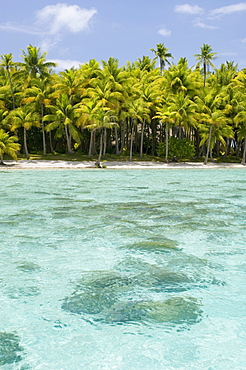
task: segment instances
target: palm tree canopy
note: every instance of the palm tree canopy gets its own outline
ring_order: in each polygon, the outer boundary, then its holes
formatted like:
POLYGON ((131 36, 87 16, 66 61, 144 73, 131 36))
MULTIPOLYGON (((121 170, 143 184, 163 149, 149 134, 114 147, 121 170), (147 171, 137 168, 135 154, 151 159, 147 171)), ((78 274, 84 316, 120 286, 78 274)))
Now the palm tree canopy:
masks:
POLYGON ((210 66, 209 65, 214 68, 214 64, 210 61, 213 60, 216 58, 217 53, 212 51, 212 50, 211 46, 207 44, 203 44, 203 45, 204 46, 200 47, 201 53, 199 54, 195 54, 196 60, 197 60, 199 65, 202 63, 206 64, 206 66, 210 66))
POLYGON ((198 62, 198 64, 199 68, 201 64, 203 65, 204 81, 204 85, 205 87, 206 80, 206 76, 210 65, 213 68, 215 68, 214 64, 212 62, 216 57, 217 53, 212 51, 212 50, 211 46, 207 44, 203 44, 203 45, 204 46, 200 47, 201 53, 199 54, 195 54, 196 59, 198 62))
POLYGON ((50 70, 52 67, 56 67, 56 63, 52 62, 47 62, 46 59, 46 53, 41 54, 40 48, 34 47, 36 46, 29 45, 27 48, 27 52, 26 52, 22 50, 23 54, 22 57, 25 61, 21 63, 19 63, 22 68, 22 70, 28 77, 28 75, 32 78, 34 78, 38 76, 41 77, 45 77, 49 75, 50 70))
POLYGON ((5 71, 9 71, 9 70, 17 65, 17 63, 13 62, 13 57, 12 53, 8 53, 10 54, 1 55, 0 66, 4 67, 7 70, 5 71))
POLYGON ((0 129, 0 153, 1 161, 2 163, 3 155, 6 154, 10 155, 13 159, 17 160, 17 152, 18 150, 19 152, 21 145, 15 142, 19 139, 15 136, 11 136, 2 129, 0 129))
POLYGON ((40 115, 36 112, 32 106, 28 105, 25 106, 17 108, 9 113, 9 114, 6 118, 7 121, 11 122, 12 125, 11 130, 14 131, 19 127, 23 127, 27 130, 28 130, 33 126, 39 127, 40 125, 40 115))
POLYGON ((147 70, 149 72, 153 70, 155 66, 155 60, 152 59, 148 56, 143 56, 142 58, 138 58, 138 59, 135 63, 136 67, 140 69, 141 70, 147 70))
POLYGON ((160 68, 161 74, 164 68, 166 63, 170 65, 171 64, 169 61, 170 58, 173 58, 172 54, 168 52, 169 48, 166 48, 164 44, 165 43, 160 43, 156 45, 156 50, 153 48, 150 49, 151 51, 155 53, 157 59, 158 57, 160 61, 160 68))

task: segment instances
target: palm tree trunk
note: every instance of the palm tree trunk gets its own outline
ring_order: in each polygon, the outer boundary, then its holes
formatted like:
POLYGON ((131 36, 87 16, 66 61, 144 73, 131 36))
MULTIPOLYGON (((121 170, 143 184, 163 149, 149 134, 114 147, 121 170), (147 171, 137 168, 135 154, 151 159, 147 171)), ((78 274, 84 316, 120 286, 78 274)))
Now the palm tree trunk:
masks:
POLYGON ((133 149, 136 154, 138 151, 139 146, 138 133, 138 124, 134 125, 134 142, 133 149))
POLYGON ((210 147, 212 132, 212 125, 210 125, 209 134, 208 142, 207 151, 205 159, 204 164, 207 165, 209 153, 210 151, 210 147))
POLYGON ((216 143, 216 156, 219 157, 220 155, 220 143, 218 140, 216 143))
POLYGON ((126 125, 126 146, 127 150, 130 150, 130 137, 131 133, 130 135, 131 130, 130 129, 130 118, 127 118, 126 125))
POLYGON ((151 126, 152 134, 152 151, 151 155, 153 156, 155 155, 156 145, 156 123, 153 119, 151 126))
POLYGON ((98 165, 100 166, 101 159, 103 147, 103 132, 101 128, 100 133, 100 146, 98 160, 98 165))
POLYGON ((169 152, 168 143, 169 136, 168 127, 168 122, 166 122, 165 132, 166 144, 165 160, 166 163, 168 163, 168 150, 169 152))
POLYGON ((3 158, 3 154, 1 152, 0 161, 0 165, 4 165, 3 158))
POLYGON ((182 140, 183 134, 182 126, 180 125, 179 124, 178 129, 179 134, 178 135, 180 140, 182 140))
POLYGON ((23 140, 24 144, 24 149, 27 159, 31 158, 30 157, 28 150, 27 144, 26 129, 24 126, 24 136, 23 140))
POLYGON ((106 153, 107 143, 107 130, 108 129, 104 128, 103 133, 103 155, 104 157, 106 153))
POLYGON ((93 151, 94 146, 95 136, 95 130, 97 129, 93 129, 91 132, 90 138, 89 151, 88 156, 89 158, 92 157, 93 153, 94 155, 94 149, 93 151))
POLYGON ((246 135, 244 139, 244 144, 243 155, 241 164, 244 165, 245 165, 246 159, 246 135))
POLYGON ((147 155, 150 147, 150 125, 148 126, 147 135, 147 142, 145 154, 147 155))
POLYGON ((199 158, 205 154, 205 145, 203 144, 200 149, 198 154, 198 158, 199 158))
POLYGON ((164 62, 162 58, 160 56, 159 60, 160 58, 160 74, 163 75, 164 66, 164 62))
MULTIPOLYGON (((43 155, 46 156, 46 140, 44 128, 44 124, 43 119, 42 120, 42 133, 43 149, 43 155)), ((42 119, 44 115, 44 113, 43 104, 41 104, 41 117, 42 119)))
POLYGON ((143 154, 143 147, 144 135, 145 123, 145 119, 142 124, 141 132, 141 136, 140 149, 140 158, 142 158, 143 154))
POLYGON ((43 155, 46 156, 46 139, 45 137, 44 124, 42 120, 42 134, 43 148, 43 155))
POLYGON ((73 153, 73 151, 71 147, 72 140, 72 136, 69 130, 69 138, 70 148, 73 153))
POLYGON ((71 148, 71 143, 68 131, 68 128, 66 124, 65 126, 65 131, 67 143, 67 149, 69 154, 73 154, 73 152, 71 148))
POLYGON ((115 133, 115 140, 116 146, 115 145, 116 155, 117 155, 121 154, 119 152, 119 141, 118 134, 118 130, 116 125, 114 125, 115 133))
POLYGON ((195 129, 195 136, 194 134, 195 138, 194 136, 196 151, 196 156, 200 157, 200 153, 199 155, 200 151, 199 149, 200 145, 200 138, 198 129, 195 129))
POLYGON ((133 148, 133 144, 134 130, 134 124, 132 123, 131 137, 130 140, 130 159, 128 160, 132 161, 132 156, 133 152, 132 154, 133 148))
POLYGON ((226 153, 225 154, 226 156, 230 154, 231 140, 230 138, 226 138, 226 153))
POLYGON ((216 162, 215 161, 213 158, 213 152, 211 148, 210 150, 210 158, 212 162, 216 162))
POLYGON ((49 131, 49 139, 50 149, 53 155, 54 153, 55 155, 55 153, 52 142, 52 138, 51 131, 49 131))
POLYGON ((118 154, 122 154, 125 144, 126 135, 124 134, 126 133, 125 126, 125 122, 121 128, 121 146, 120 153, 118 154))
POLYGON ((207 70, 206 67, 206 63, 205 61, 203 65, 204 73, 204 88, 206 84, 206 74, 207 70))
POLYGON ((50 151, 53 153, 51 154, 55 154, 55 151, 53 145, 51 131, 49 131, 49 137, 50 151))

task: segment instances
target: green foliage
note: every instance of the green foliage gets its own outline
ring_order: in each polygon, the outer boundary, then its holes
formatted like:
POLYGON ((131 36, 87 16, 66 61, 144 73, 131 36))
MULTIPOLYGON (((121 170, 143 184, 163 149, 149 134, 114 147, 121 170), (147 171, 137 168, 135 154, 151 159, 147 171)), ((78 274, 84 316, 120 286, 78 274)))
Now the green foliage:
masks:
MULTIPOLYGON (((154 157, 159 141, 163 142, 163 136, 172 136, 175 132, 172 127, 180 127, 180 131, 186 138, 193 132, 194 145, 188 140, 169 139, 168 158, 175 156, 180 160, 192 159, 195 145, 197 155, 204 155, 205 151, 212 156, 212 150, 216 144, 217 152, 224 150, 226 156, 232 154, 232 146, 226 145, 226 139, 234 138, 237 158, 246 157, 246 122, 245 118, 246 90, 246 69, 239 71, 233 62, 227 62, 210 74, 207 66, 214 68, 212 62, 216 55, 209 44, 202 45, 200 54, 196 54, 198 64, 196 69, 190 68, 186 58, 181 58, 177 65, 170 62, 172 55, 164 44, 156 44, 156 49, 151 49, 156 56, 153 60, 146 56, 133 63, 120 67, 117 59, 111 57, 108 61, 102 60, 101 64, 94 59, 79 67, 55 73, 51 69, 56 64, 46 61, 46 53, 42 53, 40 49, 30 44, 22 54, 22 62, 14 63, 12 53, 0 56, 0 128, 17 136, 23 152, 29 157, 29 148, 32 154, 43 151, 43 155, 66 152, 76 157, 88 153, 89 158, 96 157, 117 155, 117 161, 122 155, 124 160, 140 160, 152 156, 149 160, 160 160, 154 157), (159 57, 161 73, 154 63, 159 57)), ((159 143, 158 153, 166 157, 165 144, 159 143)))
MULTIPOLYGON (((185 138, 181 140, 174 137, 170 137, 168 141, 168 146, 169 158, 173 158, 175 156, 179 159, 190 159, 195 156, 195 147, 194 143, 190 140, 186 138, 185 138)), ((162 142, 158 144, 157 153, 160 157, 165 156, 166 148, 166 144, 162 142)))
POLYGON ((0 129, 0 164, 3 164, 3 158, 4 154, 8 154, 10 156, 14 159, 17 160, 17 152, 20 148, 20 145, 17 143, 15 142, 19 139, 15 136, 11 136, 2 129, 0 129))

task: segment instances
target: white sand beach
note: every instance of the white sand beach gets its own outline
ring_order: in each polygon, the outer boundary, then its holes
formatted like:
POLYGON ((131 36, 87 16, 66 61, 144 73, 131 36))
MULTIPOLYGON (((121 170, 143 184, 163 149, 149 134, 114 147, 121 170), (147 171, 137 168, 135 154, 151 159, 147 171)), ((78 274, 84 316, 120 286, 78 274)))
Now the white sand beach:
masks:
MULTIPOLYGON (((187 162, 181 163, 169 163, 167 164, 162 162, 136 161, 131 162, 127 161, 106 161, 100 163, 108 169, 175 169, 189 169, 193 168, 198 169, 205 169, 228 168, 246 168, 246 167, 241 164, 237 163, 213 163, 209 162, 206 166, 202 163, 187 162)), ((17 162, 10 160, 5 160, 3 166, 0 166, 0 170, 11 169, 91 169, 96 168, 94 161, 82 161, 84 162, 76 161, 48 160, 20 160, 17 162)))

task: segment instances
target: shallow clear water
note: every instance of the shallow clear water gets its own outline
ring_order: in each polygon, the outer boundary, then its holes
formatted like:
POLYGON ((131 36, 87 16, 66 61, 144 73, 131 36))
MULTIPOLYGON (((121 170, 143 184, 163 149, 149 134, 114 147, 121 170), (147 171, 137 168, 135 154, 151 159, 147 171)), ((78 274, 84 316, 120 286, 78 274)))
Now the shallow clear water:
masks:
POLYGON ((246 286, 245 282, 246 262, 245 254, 246 236, 246 203, 245 168, 239 169, 178 170, 70 170, 0 171, 1 208, 0 227, 0 256, 1 260, 0 291, 0 365, 3 370, 22 369, 76 370, 117 369, 123 370, 166 369, 246 369, 245 344, 246 286))

